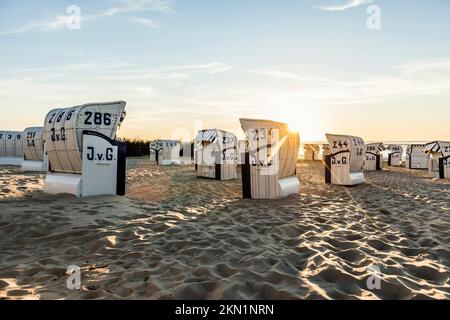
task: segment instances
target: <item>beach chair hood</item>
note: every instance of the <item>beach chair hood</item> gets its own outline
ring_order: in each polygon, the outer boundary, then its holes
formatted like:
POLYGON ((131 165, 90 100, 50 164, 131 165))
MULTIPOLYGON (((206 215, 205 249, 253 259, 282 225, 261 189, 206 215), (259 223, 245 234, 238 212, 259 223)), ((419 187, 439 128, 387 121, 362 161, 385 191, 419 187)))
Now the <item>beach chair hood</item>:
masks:
POLYGON ((259 164, 266 164, 278 159, 278 176, 281 178, 295 175, 296 169, 296 165, 300 143, 300 138, 298 132, 294 132, 290 131, 288 125, 285 123, 268 120, 252 119, 248 119, 242 118, 240 122, 248 141, 248 146, 250 154, 250 160, 253 165, 255 161, 263 162, 259 164), (261 140, 266 136, 267 146, 261 146, 261 140), (271 139, 267 139, 270 135, 271 139), (269 149, 269 154, 266 153, 269 149))
POLYGON ((333 155, 342 152, 349 152, 350 156, 350 173, 355 172, 361 171, 364 159, 365 151, 365 143, 363 139, 359 137, 347 135, 327 134, 326 133, 326 137, 329 142, 329 144, 333 155))
POLYGON ((23 158, 22 132, 14 131, 0 131, 0 158, 23 158))
POLYGON ((365 157, 366 148, 364 140, 359 137, 347 135, 329 134, 325 134, 331 149, 331 155, 326 157, 325 166, 326 164, 325 177, 325 182, 340 185, 354 185, 362 183, 365 181, 363 172, 363 168, 365 157))
POLYGON ((382 143, 369 143, 371 144, 366 144, 366 152, 367 152, 375 154, 380 154, 381 152, 386 150, 386 146, 382 143))
POLYGON ((125 115, 125 107, 126 103, 122 101, 102 103, 92 103, 66 108, 55 109, 49 112, 45 118, 44 137, 46 144, 51 171, 65 173, 81 173, 82 167, 82 141, 83 131, 87 130, 99 133, 110 139, 115 139, 117 130, 124 119, 125 115))
POLYGON ((432 142, 425 145, 425 153, 430 154, 440 154, 444 157, 450 156, 450 142, 440 141, 434 141, 436 142, 432 142))
POLYGON ((30 161, 44 161, 44 127, 29 127, 24 130, 22 135, 23 139, 24 159, 30 161))
POLYGON ((290 131, 287 124, 270 120, 248 119, 240 119, 241 124, 248 141, 248 160, 243 166, 242 171, 243 193, 243 198, 264 199, 280 199, 292 194, 297 194, 299 189, 299 181, 297 176, 296 166, 300 143, 299 133, 290 131))

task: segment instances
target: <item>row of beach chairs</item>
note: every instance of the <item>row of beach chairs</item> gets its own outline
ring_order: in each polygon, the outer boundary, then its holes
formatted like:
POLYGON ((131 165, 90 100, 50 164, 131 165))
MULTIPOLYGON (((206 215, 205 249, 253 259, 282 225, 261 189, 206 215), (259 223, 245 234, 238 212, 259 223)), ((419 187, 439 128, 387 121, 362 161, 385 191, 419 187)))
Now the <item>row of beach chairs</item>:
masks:
MULTIPOLYGON (((126 144, 116 140, 116 133, 126 115, 124 101, 104 103, 94 103, 65 108, 52 109, 45 117, 44 127, 29 127, 22 132, 0 131, 0 165, 20 165, 23 171, 38 171, 47 172, 43 191, 52 194, 66 193, 82 196, 114 194, 125 195, 126 155, 126 144)), ((234 134, 220 129, 208 129, 199 131, 193 143, 184 143, 174 140, 153 140, 150 145, 150 159, 162 165, 195 164, 195 169, 198 177, 223 181, 237 178, 237 164, 242 166, 242 194, 244 198, 257 199, 277 199, 298 193, 300 184, 297 175, 297 162, 300 145, 299 134, 290 131, 287 124, 269 120, 239 119, 247 140, 238 141, 234 134)), ((326 134, 328 145, 323 145, 321 157, 324 163, 326 183, 349 186, 364 183, 364 171, 382 170, 382 151, 389 150, 388 166, 401 166, 403 150, 401 146, 378 143, 365 144, 363 139, 355 136, 326 134)), ((410 145, 407 150, 406 167, 410 169, 428 169, 432 178, 450 178, 450 142, 436 141, 431 143, 410 145)), ((319 145, 305 145, 305 160, 316 160, 320 149, 319 145)))

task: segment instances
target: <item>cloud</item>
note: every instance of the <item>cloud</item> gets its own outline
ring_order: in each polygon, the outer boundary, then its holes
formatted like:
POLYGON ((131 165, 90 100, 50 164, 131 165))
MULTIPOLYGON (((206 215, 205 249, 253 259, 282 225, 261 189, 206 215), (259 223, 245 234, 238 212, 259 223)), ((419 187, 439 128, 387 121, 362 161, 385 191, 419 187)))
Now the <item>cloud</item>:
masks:
POLYGON ((219 73, 228 71, 232 69, 232 67, 228 65, 222 63, 212 62, 214 63, 205 64, 189 65, 178 67, 174 67, 174 69, 189 70, 201 70, 211 74, 219 73))
POLYGON ((226 72, 232 69, 232 66, 223 63, 213 62, 214 63, 201 64, 187 65, 168 67, 164 67, 141 71, 130 70, 127 75, 124 71, 120 75, 114 76, 106 76, 100 77, 97 79, 106 80, 143 80, 147 79, 164 80, 186 79, 191 77, 194 75, 202 73, 207 74, 214 74, 226 72))
POLYGON ((362 5, 369 4, 373 2, 373 0, 348 0, 344 1, 340 0, 342 1, 333 1, 333 3, 320 5, 314 7, 317 9, 328 11, 343 11, 348 9, 357 7, 362 5))
POLYGON ((244 70, 246 69, 240 71, 242 71, 242 72, 261 76, 275 78, 288 80, 309 81, 318 81, 316 82, 322 81, 326 82, 333 81, 319 77, 311 76, 304 76, 294 73, 271 69, 244 70))
MULTIPOLYGON (((155 12, 167 14, 174 13, 172 1, 168 0, 117 0, 115 6, 111 7, 99 12, 91 14, 84 14, 83 6, 81 9, 81 23, 94 20, 128 13, 151 12, 155 12)), ((67 26, 68 23, 71 18, 71 14, 69 12, 68 15, 59 15, 48 21, 37 21, 26 24, 19 27, 8 30, 0 31, 0 35, 5 35, 18 34, 33 31, 43 32, 56 30, 67 26)), ((148 19, 140 18, 133 18, 134 21, 145 25, 148 27, 151 25, 152 21, 148 19)), ((155 27, 156 23, 151 26, 155 27)))
POLYGON ((443 58, 439 59, 435 59, 415 61, 396 67, 398 69, 400 69, 403 74, 411 74, 419 72, 436 71, 450 71, 450 58, 443 58))
POLYGON ((27 32, 32 31, 49 31, 66 26, 68 21, 68 16, 57 16, 55 19, 50 21, 32 22, 10 30, 0 31, 0 35, 5 35, 18 34, 27 32))
POLYGON ((130 19, 134 22, 149 28, 154 29, 160 28, 161 26, 152 20, 150 19, 137 17, 133 17, 130 19))
POLYGON ((133 67, 133 64, 126 62, 118 61, 105 61, 101 62, 77 63, 59 66, 42 68, 29 68, 17 70, 20 72, 32 72, 53 71, 84 71, 104 69, 113 69, 133 67))

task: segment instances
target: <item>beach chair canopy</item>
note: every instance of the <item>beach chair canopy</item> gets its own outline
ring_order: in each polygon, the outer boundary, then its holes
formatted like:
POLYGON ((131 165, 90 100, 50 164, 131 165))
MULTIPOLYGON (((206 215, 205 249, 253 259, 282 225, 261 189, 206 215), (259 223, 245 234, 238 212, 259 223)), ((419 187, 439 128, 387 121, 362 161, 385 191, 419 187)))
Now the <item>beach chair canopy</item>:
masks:
POLYGON ((206 165, 225 164, 236 165, 237 159, 237 137, 232 133, 218 129, 207 129, 199 131, 194 141, 195 141, 196 164, 201 165, 206 165))
POLYGON ((158 161, 158 164, 165 165, 169 165, 174 164, 179 161, 181 152, 181 142, 178 140, 155 140, 150 143, 150 161, 158 161))
MULTIPOLYGON (((203 130, 200 130, 197 135, 195 141, 196 144, 202 144, 203 142, 207 142, 214 143, 217 141, 218 141, 219 134, 219 130, 217 129, 207 129, 203 130)), ((224 132, 226 131, 221 131, 224 132)))
POLYGON ((424 152, 426 147, 426 144, 411 144, 407 146, 406 151, 407 154, 412 154, 414 152, 424 152))
POLYGON ((398 153, 402 154, 403 152, 403 147, 399 145, 391 144, 387 146, 386 150, 391 151, 391 153, 398 153))
POLYGON ((450 156, 450 142, 439 141, 435 141, 425 145, 425 153, 430 154, 439 154, 444 157, 450 156))
POLYGON ((241 125, 244 131, 248 141, 248 147, 250 155, 250 164, 260 166, 269 166, 274 164, 278 164, 278 177, 281 178, 295 175, 296 171, 296 164, 298 156, 300 141, 299 133, 290 131, 286 123, 277 122, 269 120, 251 119, 240 119, 241 125))
POLYGON ((343 151, 347 151, 351 153, 352 158, 357 159, 363 159, 365 148, 365 143, 363 139, 359 137, 347 135, 329 134, 327 132, 326 137, 329 142, 329 145, 333 153, 341 152, 343 151))
POLYGON ((161 149, 165 147, 175 147, 181 144, 179 140, 155 140, 150 143, 150 147, 152 148, 156 148, 161 149))
POLYGON ((430 155, 425 152, 426 148, 426 144, 411 144, 407 146, 406 151, 406 160, 405 164, 406 168, 411 169, 425 169, 429 166, 428 161, 430 157, 428 156, 430 155))
POLYGON ((326 134, 326 137, 329 143, 331 151, 331 154, 325 157, 325 182, 333 184, 349 186, 364 183, 365 180, 363 172, 364 162, 365 164, 366 148, 365 143, 362 138, 354 136, 337 134, 326 134))
POLYGON ((197 135, 195 141, 196 146, 201 146, 204 142, 217 144, 220 150, 227 148, 227 146, 231 145, 235 148, 237 148, 237 140, 236 136, 232 133, 223 130, 217 129, 206 129, 204 130, 200 130, 197 135))
POLYGON ((347 135, 327 134, 326 133, 326 137, 329 142, 332 154, 335 155, 342 153, 349 153, 349 159, 347 159, 350 164, 350 173, 355 172, 361 171, 366 149, 364 140, 359 137, 347 135))
POLYGON ((367 152, 375 154, 379 154, 381 152, 386 150, 386 148, 383 143, 369 143, 371 144, 366 144, 366 152, 367 152))
POLYGON ((31 127, 25 129, 22 135, 23 141, 24 159, 30 161, 44 161, 44 127, 31 127))
POLYGON ((49 161, 52 171, 66 173, 81 173, 82 169, 82 161, 81 156, 83 143, 82 141, 83 131, 87 130, 99 133, 110 139, 115 139, 117 130, 124 119, 125 115, 125 107, 126 103, 122 101, 86 104, 72 107, 55 109, 49 112, 45 118, 44 135, 49 161))
POLYGON ((22 132, 14 131, 0 131, 0 157, 9 158, 23 158, 23 149, 22 136, 22 132))

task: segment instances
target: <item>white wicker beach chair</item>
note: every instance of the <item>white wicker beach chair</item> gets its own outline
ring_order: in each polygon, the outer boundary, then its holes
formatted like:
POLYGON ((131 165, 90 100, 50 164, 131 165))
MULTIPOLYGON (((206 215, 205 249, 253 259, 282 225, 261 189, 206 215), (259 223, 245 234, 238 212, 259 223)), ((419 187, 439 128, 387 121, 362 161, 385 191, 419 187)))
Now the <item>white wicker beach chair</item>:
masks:
POLYGON ((237 178, 237 139, 234 134, 218 129, 207 129, 205 130, 200 130, 197 135, 194 148, 195 152, 195 165, 198 177, 219 180, 231 180, 237 178))
POLYGON ((240 119, 241 125, 244 131, 248 141, 248 153, 246 153, 246 160, 242 167, 243 198, 256 199, 278 199, 286 197, 293 194, 298 194, 300 184, 297 175, 296 165, 298 157, 300 142, 299 134, 295 132, 290 132, 287 124, 268 120, 246 119, 240 119))
POLYGON ((364 140, 359 137, 344 135, 326 134, 332 153, 325 158, 325 182, 327 183, 348 186, 360 184, 365 181, 363 170, 364 159, 366 150, 364 140))
POLYGON ((49 112, 45 118, 44 135, 51 173, 46 177, 44 191, 51 194, 64 193, 73 194, 77 196, 86 196, 102 194, 114 194, 123 195, 125 191, 126 144, 116 141, 116 132, 125 117, 125 102, 120 101, 116 102, 87 104, 68 108, 55 109, 49 112))

